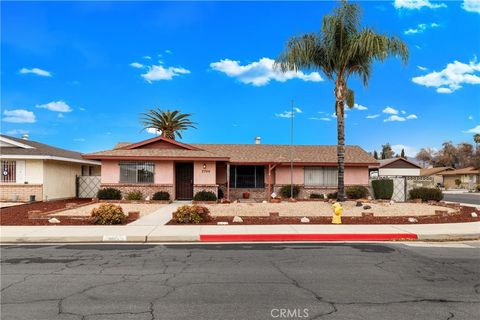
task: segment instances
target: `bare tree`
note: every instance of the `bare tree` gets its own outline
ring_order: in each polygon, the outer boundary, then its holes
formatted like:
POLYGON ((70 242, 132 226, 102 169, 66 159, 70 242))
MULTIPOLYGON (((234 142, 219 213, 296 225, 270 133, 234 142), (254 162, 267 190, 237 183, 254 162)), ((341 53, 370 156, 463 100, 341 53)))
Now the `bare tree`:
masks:
POLYGON ((422 162, 423 166, 424 167, 426 167, 428 165, 432 165, 433 161, 434 153, 432 149, 430 148, 422 148, 416 155, 416 159, 422 162))
POLYGON ((458 164, 457 149, 454 144, 450 141, 447 141, 442 144, 442 149, 440 149, 437 153, 434 158, 434 165, 437 166, 445 166, 456 167, 458 164))

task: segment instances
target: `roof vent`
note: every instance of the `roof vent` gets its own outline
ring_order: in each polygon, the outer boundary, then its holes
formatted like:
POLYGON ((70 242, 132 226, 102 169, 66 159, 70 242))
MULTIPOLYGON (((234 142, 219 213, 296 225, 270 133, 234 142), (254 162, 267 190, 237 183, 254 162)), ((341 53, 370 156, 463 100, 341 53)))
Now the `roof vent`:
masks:
POLYGON ((255 144, 261 144, 261 137, 257 136, 256 138, 255 136, 255 144))
POLYGON ((27 134, 23 134, 21 138, 21 139, 25 140, 29 140, 29 135, 27 134))

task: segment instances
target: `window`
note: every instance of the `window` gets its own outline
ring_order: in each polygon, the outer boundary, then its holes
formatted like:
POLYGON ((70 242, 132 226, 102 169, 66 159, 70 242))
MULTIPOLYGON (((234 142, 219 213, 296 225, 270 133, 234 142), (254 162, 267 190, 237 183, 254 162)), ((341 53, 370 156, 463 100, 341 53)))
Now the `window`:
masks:
POLYGON ((304 170, 305 186, 337 186, 338 180, 338 173, 336 167, 305 167, 304 170))
POLYGON ((15 183, 16 181, 16 161, 2 161, 1 164, 2 169, 1 182, 10 183, 15 183))
POLYGON ((120 183, 154 183, 154 164, 150 162, 120 162, 120 183))
POLYGON ((264 166, 248 166, 232 165, 230 168, 230 186, 233 188, 265 188, 264 178, 265 172, 264 166))

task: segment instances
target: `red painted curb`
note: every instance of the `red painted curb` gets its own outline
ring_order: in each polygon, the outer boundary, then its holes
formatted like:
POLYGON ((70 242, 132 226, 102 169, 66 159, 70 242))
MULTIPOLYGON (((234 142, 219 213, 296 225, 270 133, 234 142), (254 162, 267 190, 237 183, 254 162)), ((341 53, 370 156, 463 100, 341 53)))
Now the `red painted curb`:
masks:
POLYGON ((406 239, 413 240, 417 240, 417 235, 408 233, 394 233, 390 234, 208 234, 200 235, 200 242, 214 242, 257 241, 384 241, 406 239))

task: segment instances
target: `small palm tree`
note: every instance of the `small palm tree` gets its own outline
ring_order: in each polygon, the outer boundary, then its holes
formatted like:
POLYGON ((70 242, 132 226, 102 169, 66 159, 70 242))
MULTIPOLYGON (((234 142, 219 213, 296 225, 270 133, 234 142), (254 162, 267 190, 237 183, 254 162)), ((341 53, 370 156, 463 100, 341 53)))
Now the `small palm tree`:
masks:
POLYGON ((151 109, 146 112, 141 114, 142 116, 141 121, 145 129, 152 128, 160 131, 162 136, 169 139, 175 140, 176 136, 182 138, 181 132, 189 128, 196 128, 194 123, 189 119, 193 114, 184 114, 177 110, 162 110, 159 108, 156 109, 151 109))
POLYGON ((480 139, 480 135, 478 132, 476 135, 475 133, 473 138, 476 145, 476 149, 478 150, 479 149, 480 139))
POLYGON ((338 198, 341 202, 345 199, 344 174, 345 141, 344 136, 344 108, 345 102, 351 109, 354 105, 354 92, 347 85, 350 76, 354 75, 361 79, 366 87, 372 72, 372 65, 374 61, 382 61, 391 56, 399 57, 406 63, 408 59, 408 49, 405 43, 396 37, 390 37, 383 34, 379 34, 369 28, 360 28, 360 8, 358 4, 351 4, 343 0, 338 7, 334 10, 334 14, 324 16, 320 33, 310 33, 290 38, 285 49, 276 60, 276 66, 280 67, 283 72, 296 71, 303 68, 323 71, 328 79, 334 81, 335 111, 337 118, 337 135, 338 181, 338 198))

